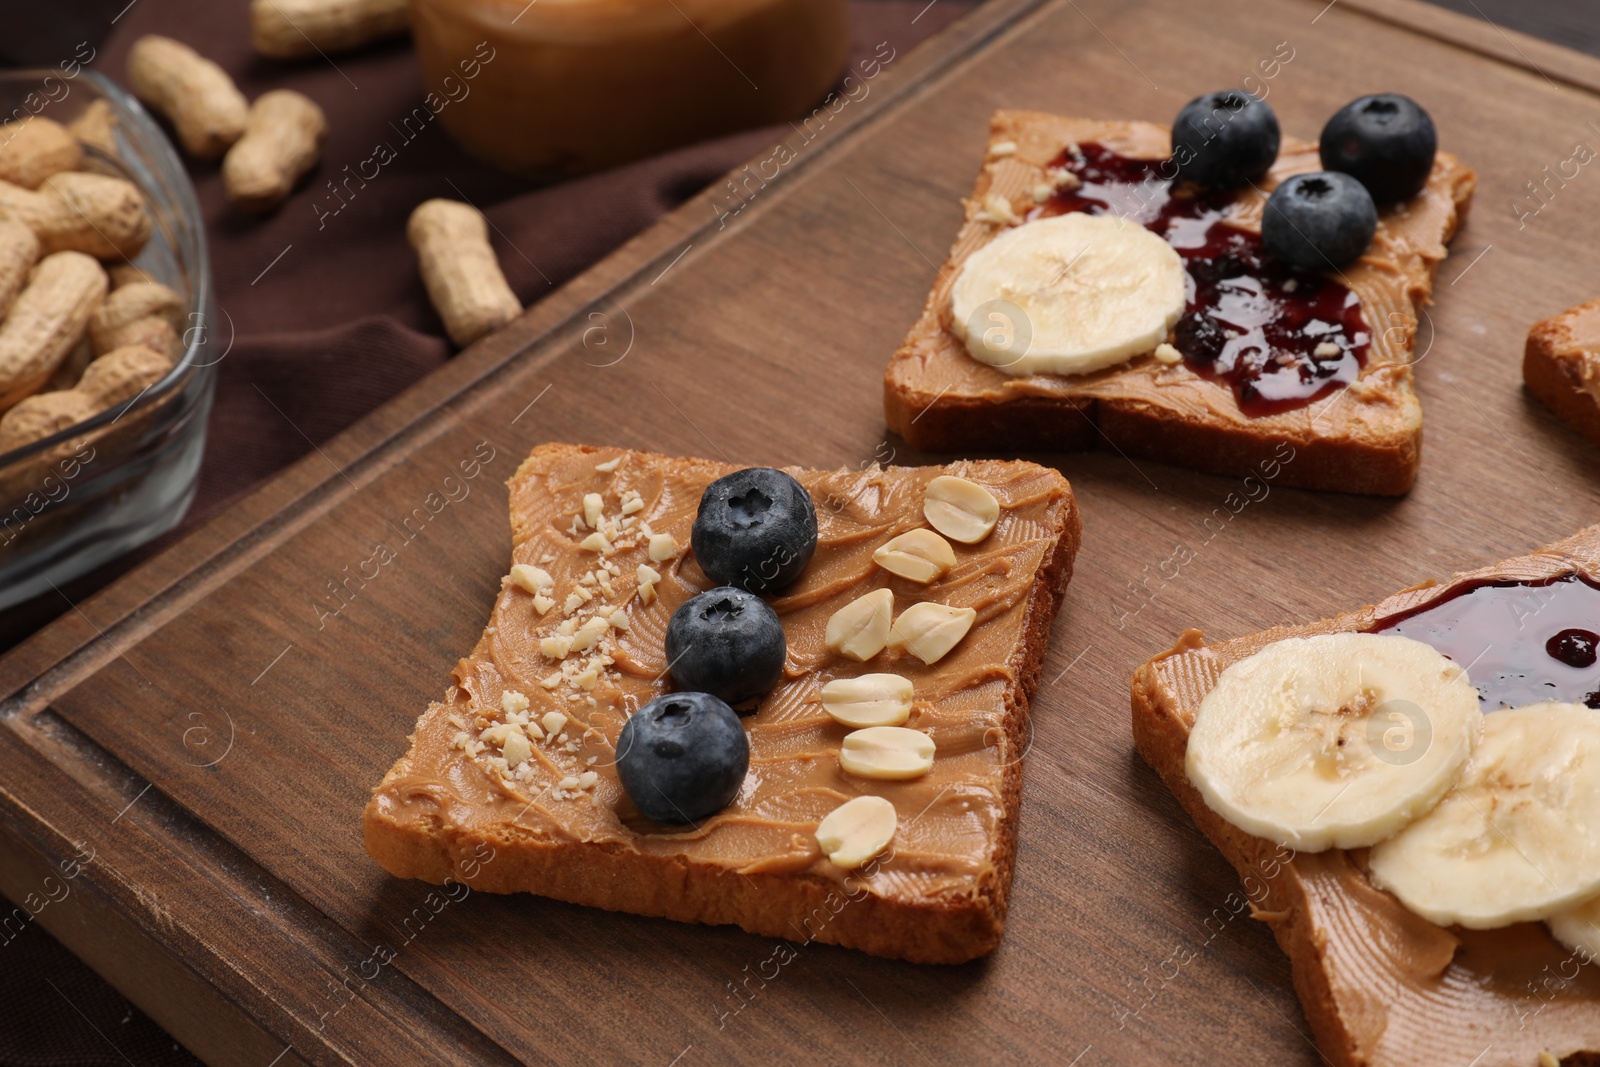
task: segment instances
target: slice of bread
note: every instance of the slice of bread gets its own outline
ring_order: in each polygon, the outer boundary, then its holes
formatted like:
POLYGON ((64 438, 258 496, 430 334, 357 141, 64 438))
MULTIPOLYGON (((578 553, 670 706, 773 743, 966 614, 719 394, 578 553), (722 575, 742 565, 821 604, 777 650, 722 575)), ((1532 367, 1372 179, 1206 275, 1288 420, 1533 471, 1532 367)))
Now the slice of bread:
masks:
POLYGON ((541 568, 552 580, 545 603, 507 577, 478 646, 454 669, 454 685, 418 719, 409 748, 376 789, 364 815, 366 849, 391 874, 439 883, 455 880, 489 892, 528 892, 607 909, 717 924, 796 941, 824 941, 918 962, 958 963, 993 950, 1003 931, 1014 857, 1029 706, 1080 539, 1080 522, 1069 484, 1055 471, 1027 462, 975 461, 940 467, 790 471, 811 493, 819 519, 819 547, 798 580, 769 601, 783 621, 788 647, 784 678, 747 719, 751 768, 734 803, 695 827, 667 827, 642 819, 614 772, 615 742, 629 714, 668 689, 663 637, 673 609, 711 585, 689 551, 690 531, 704 487, 735 468, 720 463, 611 448, 547 445, 535 449, 510 481, 514 563, 541 568), (844 774, 837 757, 845 730, 822 709, 817 691, 830 678, 899 672, 917 687, 910 727, 928 732, 938 747, 932 772, 911 781, 870 780, 844 774), (934 601, 977 610, 972 630, 931 666, 889 648, 861 664, 828 652, 822 631, 833 612, 862 594, 892 589, 897 613, 916 601, 934 601), (905 530, 924 527, 924 487, 942 473, 988 486, 1003 508, 992 534, 975 545, 955 545, 956 566, 928 586, 892 576, 872 562, 873 549, 905 530), (843 871, 821 854, 814 835, 820 819, 850 798, 870 794, 887 798, 897 810, 897 829, 886 852, 856 871, 843 871), (593 647, 554 659, 541 640, 598 616, 611 622, 593 647), (513 767, 506 757, 526 747, 532 754, 513 767))
MULTIPOLYGON (((1225 668, 1284 638, 1373 629, 1487 580, 1535 583, 1564 575, 1600 576, 1600 525, 1527 555, 1398 593, 1373 606, 1308 625, 1278 628, 1208 646, 1197 630, 1186 631, 1174 648, 1142 664, 1132 679, 1132 728, 1137 747, 1200 829, 1238 870, 1254 917, 1268 923, 1291 963, 1295 987, 1323 1057, 1336 1067, 1430 1067, 1450 1063, 1483 1067, 1567 1067, 1600 1062, 1600 964, 1580 960, 1536 922, 1483 932, 1440 928, 1415 915, 1370 882, 1365 869, 1366 849, 1300 855, 1234 827, 1210 809, 1186 776, 1185 761, 1188 734, 1201 701, 1225 668)), ((1514 630, 1519 620, 1508 615, 1505 625, 1514 630)))
MULTIPOLYGON (((1050 187, 1045 168, 1069 146, 1097 142, 1129 158, 1163 160, 1170 156, 1169 130, 1151 123, 1098 121, 1022 111, 1001 111, 992 118, 988 158, 966 207, 965 221, 920 317, 890 362, 884 380, 887 427, 915 447, 929 451, 1085 450, 1099 447, 1217 474, 1248 476, 1265 463, 1292 454, 1276 481, 1304 488, 1396 495, 1409 490, 1420 462, 1421 416, 1410 370, 1420 307, 1429 301, 1435 268, 1447 256, 1446 244, 1465 217, 1476 182, 1474 173, 1447 153, 1439 152, 1426 188, 1411 201, 1382 211, 1376 235, 1367 253, 1342 276, 1359 298, 1372 340, 1361 376, 1349 386, 1302 408, 1254 418, 1241 412, 1230 386, 1201 376, 1182 363, 1167 365, 1149 354, 1102 371, 1076 376, 1011 376, 972 358, 949 326, 950 289, 967 258, 1008 226, 994 219, 997 195, 1019 216, 1035 206, 1036 191, 1050 187)), ((1277 161, 1258 191, 1241 193, 1234 218, 1240 228, 1258 231, 1263 195, 1288 175, 1321 169, 1316 145, 1286 137, 1277 161)))
POLYGON ((1600 299, 1596 299, 1537 323, 1530 331, 1525 348, 1523 372, 1528 391, 1591 442, 1600 445, 1600 299))

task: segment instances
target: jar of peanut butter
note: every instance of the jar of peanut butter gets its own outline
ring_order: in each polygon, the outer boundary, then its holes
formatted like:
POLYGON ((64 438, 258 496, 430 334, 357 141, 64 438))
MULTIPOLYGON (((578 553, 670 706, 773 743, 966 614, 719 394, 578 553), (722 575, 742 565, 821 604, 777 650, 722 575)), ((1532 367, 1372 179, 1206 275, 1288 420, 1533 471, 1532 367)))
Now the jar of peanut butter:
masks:
POLYGON ((847 0, 411 0, 413 30, 428 95, 424 106, 471 153, 505 169, 529 175, 563 175, 602 168, 709 137, 797 118, 812 109, 841 75, 847 59, 849 40, 847 0))

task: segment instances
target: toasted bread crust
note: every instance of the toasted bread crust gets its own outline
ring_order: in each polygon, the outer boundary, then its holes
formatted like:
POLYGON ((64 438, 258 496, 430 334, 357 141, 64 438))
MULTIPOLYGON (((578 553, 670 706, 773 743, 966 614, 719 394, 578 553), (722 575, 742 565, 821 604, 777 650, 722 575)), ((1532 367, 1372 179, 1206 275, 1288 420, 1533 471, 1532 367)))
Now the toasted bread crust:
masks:
POLYGON ((1600 446, 1600 345, 1591 324, 1600 321, 1600 299, 1595 299, 1540 322, 1530 330, 1525 347, 1523 370, 1525 385, 1531 394, 1593 444, 1600 446))
MULTIPOLYGON (((1132 732, 1139 755, 1155 770, 1191 819, 1241 875, 1253 917, 1266 921, 1291 963, 1294 986, 1322 1054, 1335 1067, 1381 1067, 1418 1062, 1451 1062, 1451 1056, 1411 1044, 1398 1051, 1383 1039, 1381 1019, 1392 1007, 1398 989, 1366 987, 1361 976, 1349 974, 1330 950, 1330 899, 1354 883, 1376 895, 1361 872, 1359 858, 1339 850, 1300 856, 1239 829, 1210 809, 1186 775, 1186 749, 1194 709, 1223 668, 1278 640, 1337 632, 1366 631, 1486 579, 1536 582, 1569 572, 1600 573, 1600 530, 1598 526, 1533 553, 1397 593, 1378 604, 1307 625, 1277 628, 1208 646, 1198 630, 1186 631, 1172 649, 1145 662, 1134 673, 1131 685, 1132 732), (1379 1020, 1377 1038, 1370 1032, 1374 1016, 1379 1020)), ((1545 1016, 1519 1009, 1518 990, 1506 991, 1507 1010, 1484 1024, 1492 1031, 1508 1017, 1529 1028, 1515 1039, 1520 1049, 1499 1048, 1483 1064, 1522 1063, 1521 1048, 1533 1043, 1525 1063, 1533 1067, 1538 1051, 1548 1050, 1567 1067, 1600 1061, 1600 1012, 1593 1015, 1588 1048, 1562 1047, 1573 1019, 1545 1016)), ((1394 930, 1354 929, 1357 936, 1369 936, 1375 945, 1395 936, 1394 930)), ((1412 922, 1447 939, 1452 935, 1412 916, 1412 922)), ((1362 914, 1359 906, 1339 915, 1362 914)))
MULTIPOLYGON (((906 372, 907 361, 921 360, 942 333, 946 285, 935 286, 921 316, 885 371, 884 396, 886 426, 916 448, 932 452, 1077 451, 1109 446, 1130 457, 1167 462, 1211 473, 1244 476, 1289 445, 1295 456, 1277 481, 1288 486, 1398 496, 1411 487, 1420 464, 1421 423, 1407 364, 1368 365, 1358 385, 1386 401, 1391 414, 1378 421, 1328 409, 1315 420, 1241 419, 1159 400, 1147 389, 1109 396, 1105 383, 1144 374, 1147 357, 1095 377, 1095 384, 1078 395, 1070 390, 997 398, 991 390, 929 390, 917 386, 906 372)), ((989 144, 1069 137, 1146 146, 1165 137, 1165 129, 1143 122, 1095 122, 1030 112, 1002 111, 993 118, 989 144)), ((1467 214, 1476 181, 1474 173, 1443 153, 1430 183, 1447 194, 1452 207, 1436 237, 1439 244, 1449 241, 1467 214)), ((979 175, 963 230, 941 270, 941 279, 953 278, 980 241, 973 233, 974 213, 991 185, 988 168, 979 175)), ((1416 310, 1430 300, 1434 259, 1420 254, 1404 297, 1404 346, 1409 354, 1416 310)), ((1285 154, 1306 146, 1285 144, 1285 154)), ((1389 315, 1391 332, 1401 321, 1389 315)))
MULTIPOLYGON (((995 835, 990 869, 963 892, 948 892, 916 902, 866 892, 841 893, 840 882, 808 873, 744 873, 671 855, 646 854, 613 845, 539 838, 518 825, 500 824, 492 834, 476 835, 443 824, 437 815, 367 805, 363 821, 367 852, 393 875, 439 883, 458 880, 487 893, 532 892, 577 904, 691 922, 737 925, 753 933, 805 942, 816 940, 919 963, 959 963, 993 951, 1003 933, 1014 859, 1022 783, 1020 757, 1004 767, 1001 779, 1004 813, 995 835)), ((1069 581, 1082 530, 1075 503, 1068 489, 1054 515, 1056 539, 1053 550, 1036 572, 1027 598, 1022 637, 1010 659, 1013 680, 1005 695, 1008 751, 1022 753, 1027 740, 1029 703, 1037 687, 1053 621, 1069 581)), ((385 782, 409 773, 410 752, 388 772, 385 782)), ((656 462, 673 463, 669 457, 637 453, 656 462)), ((542 446, 593 451, 582 446, 542 446)))

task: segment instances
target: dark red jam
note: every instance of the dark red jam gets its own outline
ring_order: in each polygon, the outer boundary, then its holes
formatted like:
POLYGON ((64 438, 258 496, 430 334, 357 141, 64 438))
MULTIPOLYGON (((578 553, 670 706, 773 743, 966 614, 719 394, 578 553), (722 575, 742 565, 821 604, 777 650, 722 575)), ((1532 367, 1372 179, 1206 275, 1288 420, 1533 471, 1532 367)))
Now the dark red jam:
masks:
POLYGON ((1600 622, 1600 586, 1583 576, 1571 575, 1536 583, 1492 582, 1470 585, 1446 599, 1411 614, 1386 622, 1377 632, 1398 634, 1426 642, 1466 668, 1487 708, 1514 707, 1547 701, 1584 704, 1600 709, 1600 668, 1597 664, 1600 622))
POLYGON ((1184 260, 1188 274, 1188 305, 1175 330, 1176 346, 1196 373, 1230 384, 1241 410, 1249 416, 1268 415, 1303 406, 1357 379, 1371 339, 1356 295, 1341 283, 1320 273, 1296 271, 1264 252, 1259 235, 1230 226, 1222 217, 1236 200, 1236 194, 1174 183, 1172 161, 1131 160, 1093 142, 1066 149, 1051 166, 1072 172, 1082 185, 1058 191, 1029 218, 1079 211, 1130 217, 1166 239, 1184 260))
POLYGON ((1572 667, 1581 669, 1593 666, 1597 661, 1596 644, 1600 640, 1600 636, 1589 630, 1573 628, 1564 630, 1551 637, 1546 644, 1546 650, 1551 657, 1572 667))

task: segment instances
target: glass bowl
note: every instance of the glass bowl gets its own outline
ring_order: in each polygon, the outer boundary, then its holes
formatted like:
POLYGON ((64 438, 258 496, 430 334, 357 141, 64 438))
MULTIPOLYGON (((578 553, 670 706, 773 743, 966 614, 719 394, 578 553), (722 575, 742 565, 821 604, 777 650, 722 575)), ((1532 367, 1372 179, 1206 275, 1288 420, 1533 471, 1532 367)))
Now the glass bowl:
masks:
POLYGON ((153 224, 151 239, 133 262, 148 274, 186 297, 181 356, 167 376, 139 395, 69 429, 0 456, 0 610, 47 591, 145 543, 177 525, 192 502, 205 443, 206 423, 215 387, 216 368, 231 338, 214 336, 216 313, 206 238, 193 187, 167 137, 137 101, 105 77, 65 63, 62 69, 0 71, 0 120, 36 114, 67 124, 100 99, 108 102, 116 121, 116 155, 85 146, 85 169, 127 178, 142 189, 153 224))

